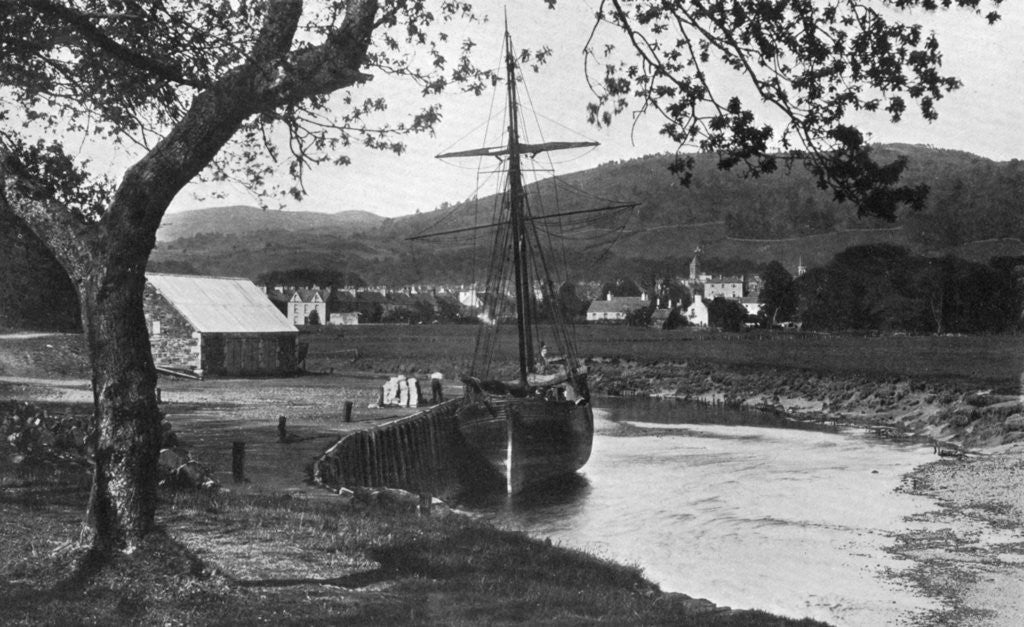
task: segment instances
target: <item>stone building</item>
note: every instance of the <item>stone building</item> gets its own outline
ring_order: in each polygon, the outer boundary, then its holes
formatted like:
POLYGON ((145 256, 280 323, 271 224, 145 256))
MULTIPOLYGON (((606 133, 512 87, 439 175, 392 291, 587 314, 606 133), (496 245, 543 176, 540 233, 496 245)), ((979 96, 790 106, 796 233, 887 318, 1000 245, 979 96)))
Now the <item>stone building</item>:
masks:
POLYGON ((743 277, 716 277, 704 283, 704 297, 707 301, 711 301, 719 297, 732 300, 740 300, 744 295, 744 281, 743 277))
POLYGON ((265 376, 293 373, 297 366, 297 330, 271 302, 263 291, 247 279, 148 273, 144 296, 144 310, 154 361, 160 367, 189 371, 199 375, 244 376, 249 375, 265 376))

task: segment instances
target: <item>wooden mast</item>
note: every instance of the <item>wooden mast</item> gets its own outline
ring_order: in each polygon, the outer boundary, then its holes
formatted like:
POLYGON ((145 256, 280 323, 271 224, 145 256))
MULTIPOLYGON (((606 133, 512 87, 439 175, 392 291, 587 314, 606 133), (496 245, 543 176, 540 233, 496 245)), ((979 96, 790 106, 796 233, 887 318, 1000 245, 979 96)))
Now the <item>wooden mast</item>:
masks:
POLYGON ((509 219, 494 224, 462 228, 438 233, 432 233, 409 238, 418 239, 490 228, 508 226, 512 248, 519 359, 519 383, 525 389, 527 385, 527 376, 535 370, 533 338, 534 312, 534 297, 530 279, 530 262, 527 254, 531 232, 527 226, 533 221, 591 212, 634 207, 637 203, 628 203, 593 209, 532 217, 528 216, 521 162, 523 154, 532 158, 541 152, 598 146, 596 141, 557 141, 520 144, 519 105, 516 87, 516 60, 506 18, 504 40, 507 77, 508 123, 507 143, 495 146, 446 152, 435 156, 440 159, 459 157, 493 157, 500 160, 507 159, 508 177, 506 193, 502 200, 509 212, 509 219))
POLYGON ((520 383, 525 389, 527 381, 527 374, 533 370, 532 314, 527 250, 526 223, 524 205, 525 201, 521 169, 521 148, 519 143, 518 110, 515 69, 516 65, 511 38, 506 25, 505 35, 506 55, 507 85, 509 113, 508 164, 511 237, 512 241, 519 355, 519 367, 520 383))

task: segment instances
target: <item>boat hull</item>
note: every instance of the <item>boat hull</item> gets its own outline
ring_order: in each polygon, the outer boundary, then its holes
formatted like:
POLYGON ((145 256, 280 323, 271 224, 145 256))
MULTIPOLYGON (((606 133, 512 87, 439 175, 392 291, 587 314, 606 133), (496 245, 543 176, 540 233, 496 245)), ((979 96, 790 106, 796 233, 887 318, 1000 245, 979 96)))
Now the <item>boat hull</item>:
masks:
POLYGON ((563 400, 551 400, 537 396, 513 397, 467 392, 464 404, 457 416, 459 430, 470 452, 485 463, 492 476, 486 479, 492 484, 503 484, 508 494, 516 494, 528 487, 576 472, 588 461, 591 452, 593 436, 593 415, 589 403, 579 404, 563 400))

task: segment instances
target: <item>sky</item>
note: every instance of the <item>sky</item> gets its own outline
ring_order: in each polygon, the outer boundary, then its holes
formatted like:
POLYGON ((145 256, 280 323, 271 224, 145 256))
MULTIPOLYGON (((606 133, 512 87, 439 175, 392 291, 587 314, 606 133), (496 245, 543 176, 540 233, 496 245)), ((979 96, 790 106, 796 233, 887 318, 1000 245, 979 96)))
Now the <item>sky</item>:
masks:
MULTIPOLYGON (((914 15, 915 20, 937 34, 944 54, 943 71, 960 78, 964 86, 938 103, 939 119, 929 124, 911 109, 899 124, 891 124, 885 114, 852 118, 875 142, 923 144, 966 151, 1000 161, 1024 156, 1024 46, 1019 38, 1024 31, 1024 3, 1011 1, 999 9, 1004 18, 993 26, 963 10, 914 15)), ((492 110, 492 93, 478 96, 450 92, 441 99, 443 118, 434 136, 412 136, 402 156, 354 147, 346 152, 353 162, 346 167, 320 166, 307 176, 305 186, 310 195, 301 202, 290 202, 284 210, 328 212, 362 210, 389 217, 436 209, 442 202, 454 202, 496 191, 489 181, 481 186, 474 163, 434 159, 438 152, 479 148, 485 141, 482 127, 492 110)), ((530 103, 540 116, 540 131, 546 140, 587 140, 601 142, 599 148, 558 154, 554 161, 560 174, 592 168, 602 163, 673 151, 675 146, 656 132, 660 122, 651 114, 633 124, 628 114, 618 118, 609 128, 599 129, 587 124, 585 106, 592 98, 584 76, 582 51, 593 24, 592 16, 599 0, 560 0, 556 11, 547 10, 541 0, 517 0, 504 6, 515 46, 536 49, 547 44, 554 52, 552 59, 535 74, 529 71, 525 76, 530 103)), ((463 33, 477 41, 480 63, 497 68, 500 57, 502 3, 485 0, 477 5, 492 18, 488 24, 474 26, 463 33)), ((232 204, 257 204, 256 198, 239 186, 218 186, 227 198, 209 198, 210 186, 192 185, 181 192, 169 210, 173 212, 232 204)), ((379 76, 356 95, 387 95, 392 112, 412 109, 423 102, 414 86, 398 86, 379 76)), ((742 94, 745 86, 735 82, 736 89, 742 94)), ((768 109, 754 109, 769 116, 768 109)))

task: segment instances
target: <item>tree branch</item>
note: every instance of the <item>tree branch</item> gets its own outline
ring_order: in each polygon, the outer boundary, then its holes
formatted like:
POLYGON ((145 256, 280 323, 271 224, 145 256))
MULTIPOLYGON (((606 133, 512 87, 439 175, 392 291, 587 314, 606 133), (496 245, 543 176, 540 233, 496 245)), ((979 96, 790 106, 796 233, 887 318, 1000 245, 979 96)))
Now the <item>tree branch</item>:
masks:
POLYGON ((197 95, 185 115, 155 147, 126 173, 103 220, 104 230, 120 244, 111 248, 111 254, 127 255, 144 260, 155 243, 155 234, 163 215, 174 196, 210 162, 249 116, 313 96, 328 93, 368 79, 358 70, 364 62, 373 31, 377 0, 351 0, 342 25, 328 36, 324 44, 290 55, 289 51, 302 7, 302 0, 273 0, 269 4, 252 54, 247 62, 223 76, 207 89, 197 95))
POLYGON ((83 277, 83 272, 88 268, 97 230, 65 206, 44 194, 41 188, 7 147, 0 143, 0 212, 13 215, 25 222, 44 243, 72 279, 77 281, 83 277))
POLYGON ((208 85, 187 76, 180 69, 161 60, 139 53, 116 41, 105 33, 92 22, 94 15, 81 12, 71 7, 48 0, 22 0, 44 16, 61 21, 73 29, 76 33, 98 49, 110 55, 117 60, 168 81, 201 89, 208 85))
POLYGON ((329 93, 352 85, 370 80, 372 76, 359 71, 363 64, 376 23, 375 18, 378 8, 378 0, 350 0, 345 17, 340 27, 328 35, 325 43, 296 53, 286 60, 276 81, 265 93, 265 108, 275 107, 285 103, 296 102, 311 96, 329 93))

